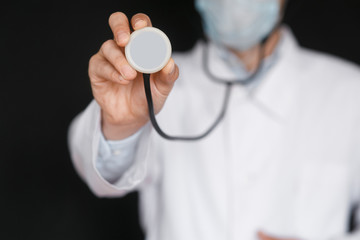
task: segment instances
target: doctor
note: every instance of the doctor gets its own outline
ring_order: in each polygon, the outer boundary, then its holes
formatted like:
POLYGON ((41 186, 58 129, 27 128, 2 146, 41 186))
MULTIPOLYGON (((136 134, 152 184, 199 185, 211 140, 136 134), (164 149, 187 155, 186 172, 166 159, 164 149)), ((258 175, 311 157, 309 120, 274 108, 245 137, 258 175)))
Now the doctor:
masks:
POLYGON ((119 197, 137 189, 140 193, 141 220, 148 240, 239 240, 301 239, 310 240, 360 240, 360 231, 348 232, 350 213, 355 212, 360 221, 360 182, 360 72, 357 66, 337 58, 300 47, 287 27, 275 27, 281 19, 284 2, 280 0, 196 0, 196 6, 202 17, 209 43, 200 42, 189 52, 175 55, 161 71, 150 76, 157 121, 167 133, 178 135, 197 135, 209 127, 220 110, 226 86, 211 79, 204 69, 204 60, 212 75, 222 79, 244 79, 259 70, 257 77, 248 84, 233 85, 226 115, 217 128, 207 137, 198 141, 171 141, 161 138, 154 130, 149 121, 141 74, 132 69, 124 56, 124 47, 129 40, 130 27, 136 30, 151 25, 149 17, 144 14, 137 14, 129 21, 123 12, 110 15, 109 22, 115 40, 107 40, 89 62, 89 76, 95 100, 72 122, 69 133, 69 145, 74 166, 93 192, 99 197, 119 197))

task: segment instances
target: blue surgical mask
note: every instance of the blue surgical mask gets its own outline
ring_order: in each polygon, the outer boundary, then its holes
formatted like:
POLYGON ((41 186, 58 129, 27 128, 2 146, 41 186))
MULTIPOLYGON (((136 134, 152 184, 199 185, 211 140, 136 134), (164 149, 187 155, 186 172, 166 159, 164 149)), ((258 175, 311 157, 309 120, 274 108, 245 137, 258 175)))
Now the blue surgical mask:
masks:
POLYGON ((243 51, 247 50, 261 42, 274 28, 279 18, 280 6, 279 0, 196 0, 195 5, 203 19, 204 31, 209 38, 216 43, 227 46, 239 51, 243 51))

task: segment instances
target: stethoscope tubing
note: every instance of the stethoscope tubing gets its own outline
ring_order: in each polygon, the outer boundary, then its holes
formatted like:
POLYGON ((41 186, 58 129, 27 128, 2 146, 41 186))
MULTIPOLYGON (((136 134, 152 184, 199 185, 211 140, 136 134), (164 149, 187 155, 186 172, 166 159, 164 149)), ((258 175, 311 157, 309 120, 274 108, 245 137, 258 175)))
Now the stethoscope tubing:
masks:
MULTIPOLYGON (((211 80, 217 83, 225 84, 226 86, 225 94, 221 110, 218 116, 210 127, 204 132, 196 136, 172 136, 165 133, 160 127, 156 119, 155 115, 150 83, 150 74, 143 73, 144 86, 150 120, 156 132, 162 137, 168 140, 189 141, 194 141, 202 139, 209 135, 219 124, 223 119, 226 113, 228 106, 229 101, 231 94, 231 90, 233 85, 237 84, 245 86, 253 82, 261 71, 263 64, 263 60, 265 48, 264 46, 270 34, 261 41, 259 52, 259 61, 258 65, 255 70, 251 75, 244 79, 223 79, 216 76, 212 74, 209 68, 209 54, 208 47, 204 46, 203 53, 203 58, 202 60, 205 73, 211 80)), ((278 26, 274 28, 274 32, 276 30, 278 26)))
POLYGON ((172 136, 165 133, 160 127, 156 119, 154 111, 154 105, 153 103, 150 82, 150 74, 143 74, 145 91, 147 102, 150 120, 154 128, 159 135, 164 138, 168 140, 194 141, 202 139, 209 135, 217 126, 221 121, 224 118, 231 93, 232 85, 232 83, 226 83, 225 97, 224 98, 221 110, 218 116, 212 125, 203 133, 197 136, 172 136))

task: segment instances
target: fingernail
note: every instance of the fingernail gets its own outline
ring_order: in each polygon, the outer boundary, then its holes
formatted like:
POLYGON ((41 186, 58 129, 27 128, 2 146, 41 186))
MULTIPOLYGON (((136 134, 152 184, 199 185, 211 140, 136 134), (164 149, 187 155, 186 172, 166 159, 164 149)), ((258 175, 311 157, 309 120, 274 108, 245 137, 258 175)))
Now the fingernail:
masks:
POLYGON ((125 32, 120 32, 117 36, 117 42, 120 43, 125 43, 127 42, 129 38, 129 34, 125 32))
POLYGON ((144 20, 140 19, 139 19, 135 21, 134 28, 137 29, 143 27, 145 27, 146 26, 146 22, 144 20))
POLYGON ((124 77, 122 78, 127 79, 129 78, 134 74, 134 70, 128 65, 123 65, 120 69, 120 74, 124 77))

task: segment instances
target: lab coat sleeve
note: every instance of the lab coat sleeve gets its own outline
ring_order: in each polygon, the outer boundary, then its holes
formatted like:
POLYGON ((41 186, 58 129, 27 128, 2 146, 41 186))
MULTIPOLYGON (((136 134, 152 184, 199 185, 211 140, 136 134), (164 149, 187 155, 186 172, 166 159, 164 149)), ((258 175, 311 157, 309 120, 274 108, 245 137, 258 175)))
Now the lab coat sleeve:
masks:
POLYGON ((94 194, 100 197, 115 197, 122 196, 131 191, 136 190, 145 178, 147 170, 147 161, 150 141, 151 129, 150 123, 144 126, 140 136, 132 165, 124 173, 119 180, 112 184, 103 178, 96 167, 96 162, 98 155, 100 136, 101 138, 101 127, 100 123, 101 119, 101 111, 100 107, 94 99, 86 109, 73 120, 70 127, 68 137, 69 147, 72 161, 75 168, 79 175, 87 184, 94 194))
POLYGON ((141 135, 143 128, 142 128, 131 136, 123 140, 117 141, 106 140, 101 131, 100 137, 98 155, 96 163, 96 167, 99 172, 104 179, 111 183, 115 183, 129 168, 133 163, 134 158, 135 160, 136 147, 137 149, 139 139, 141 135))

